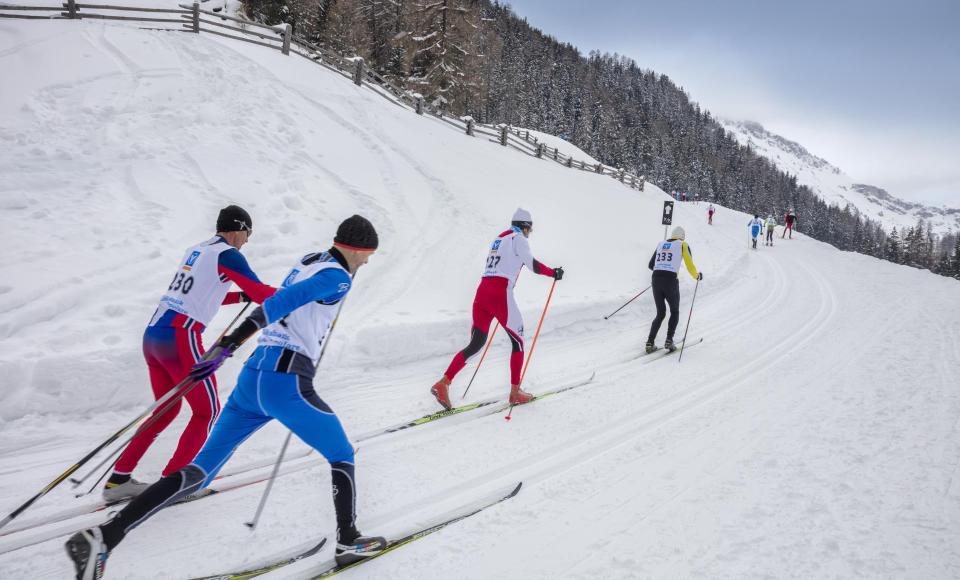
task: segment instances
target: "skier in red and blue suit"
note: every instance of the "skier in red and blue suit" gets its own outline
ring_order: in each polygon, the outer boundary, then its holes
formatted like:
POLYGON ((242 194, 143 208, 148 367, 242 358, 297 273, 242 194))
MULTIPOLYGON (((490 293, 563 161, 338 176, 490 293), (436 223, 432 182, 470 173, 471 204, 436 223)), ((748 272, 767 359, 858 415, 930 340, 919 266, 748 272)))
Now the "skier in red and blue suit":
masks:
MULTIPOLYGON (((186 377, 205 352, 201 334, 221 305, 247 301, 261 303, 275 293, 276 289, 261 282, 239 250, 248 240, 252 232, 252 220, 247 212, 238 206, 232 205, 221 210, 216 225, 217 236, 187 249, 176 273, 145 331, 143 338, 143 353, 147 363, 154 397, 158 400, 186 377), (227 291, 235 283, 242 291, 227 291)), ((175 452, 162 472, 163 477, 175 472, 192 461, 206 440, 220 411, 215 377, 211 375, 184 396, 193 414, 181 436, 175 452)), ((140 460, 159 435, 177 416, 181 407, 180 398, 171 407, 160 414, 162 408, 157 410, 158 418, 134 437, 119 458, 103 491, 106 501, 117 501, 135 496, 149 485, 132 478, 131 474, 140 460)))

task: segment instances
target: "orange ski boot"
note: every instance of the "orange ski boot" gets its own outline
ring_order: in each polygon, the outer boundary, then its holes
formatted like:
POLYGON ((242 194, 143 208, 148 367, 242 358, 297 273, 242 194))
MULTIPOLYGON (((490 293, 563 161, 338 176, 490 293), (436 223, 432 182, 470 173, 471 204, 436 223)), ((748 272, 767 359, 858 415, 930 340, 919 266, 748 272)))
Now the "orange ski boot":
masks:
POLYGON ((534 399, 535 396, 520 389, 519 385, 512 385, 509 400, 510 405, 518 405, 528 403, 534 399))
POLYGON ((436 399, 439 404, 446 410, 452 410, 452 405, 449 398, 448 388, 449 390, 450 380, 444 375, 431 389, 430 391, 436 399))

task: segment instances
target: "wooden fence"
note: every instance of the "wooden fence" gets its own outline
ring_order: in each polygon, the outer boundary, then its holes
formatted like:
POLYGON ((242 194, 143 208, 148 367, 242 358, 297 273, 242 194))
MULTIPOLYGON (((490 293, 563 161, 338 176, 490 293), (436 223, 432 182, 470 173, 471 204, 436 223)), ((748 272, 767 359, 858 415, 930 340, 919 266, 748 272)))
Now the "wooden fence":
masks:
POLYGON ((366 87, 394 104, 426 116, 448 127, 456 129, 471 137, 485 136, 490 141, 536 158, 551 160, 566 167, 609 176, 632 188, 644 190, 645 178, 611 166, 574 159, 541 142, 528 131, 502 124, 492 125, 478 123, 470 117, 457 118, 445 114, 442 105, 428 104, 422 95, 396 86, 367 66, 361 57, 344 55, 315 45, 300 37, 293 36, 291 25, 286 23, 271 26, 200 8, 200 3, 182 4, 176 9, 145 8, 99 4, 81 4, 68 0, 59 6, 21 6, 0 4, 0 18, 39 19, 99 19, 149 23, 150 28, 212 34, 279 50, 285 55, 296 54, 341 75, 362 87, 366 87))

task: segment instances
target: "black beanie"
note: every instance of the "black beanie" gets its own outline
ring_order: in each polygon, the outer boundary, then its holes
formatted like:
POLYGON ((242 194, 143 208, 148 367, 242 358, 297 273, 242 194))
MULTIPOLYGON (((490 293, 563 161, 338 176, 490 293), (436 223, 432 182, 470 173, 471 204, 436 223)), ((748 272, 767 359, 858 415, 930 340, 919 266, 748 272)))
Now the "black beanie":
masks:
POLYGON ((378 246, 378 236, 374 227, 370 221, 359 215, 354 215, 343 221, 338 227, 334 243, 351 249, 366 250, 375 250, 378 246))
POLYGON ((236 205, 230 205, 221 209, 217 219, 216 228, 216 232, 252 231, 252 219, 246 210, 236 205))

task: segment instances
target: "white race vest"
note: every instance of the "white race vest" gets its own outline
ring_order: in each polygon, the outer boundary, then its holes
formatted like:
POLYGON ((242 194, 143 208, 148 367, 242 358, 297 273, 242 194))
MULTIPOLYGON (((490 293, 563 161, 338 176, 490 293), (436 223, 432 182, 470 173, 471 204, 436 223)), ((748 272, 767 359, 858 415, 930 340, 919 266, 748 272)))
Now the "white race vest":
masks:
POLYGON ((486 261, 483 277, 501 277, 508 278, 511 289, 515 284, 518 274, 525 263, 532 272, 534 267, 533 258, 528 241, 521 232, 513 231, 505 236, 499 237, 492 242, 486 261))
MULTIPOLYGON (((323 343, 331 325, 337 314, 341 300, 333 304, 323 304, 315 301, 298 308, 282 319, 266 326, 260 333, 258 344, 265 346, 279 346, 307 356, 316 364, 319 358, 323 343)), ((302 259, 300 263, 291 270, 281 287, 285 288, 298 282, 306 280, 322 270, 329 268, 336 268, 346 271, 335 258, 327 253, 322 253, 316 260, 306 265, 302 262, 308 261, 317 254, 312 254, 302 259)))
POLYGON ((682 262, 682 240, 677 240, 669 241, 665 240, 658 245, 655 258, 654 270, 667 271, 678 273, 682 262))
POLYGON ((161 299, 157 310, 150 324, 153 325, 168 309, 185 315, 205 326, 209 324, 221 305, 232 283, 221 278, 218 270, 220 253, 233 248, 221 238, 217 236, 190 248, 186 251, 179 267, 165 294, 161 299))

